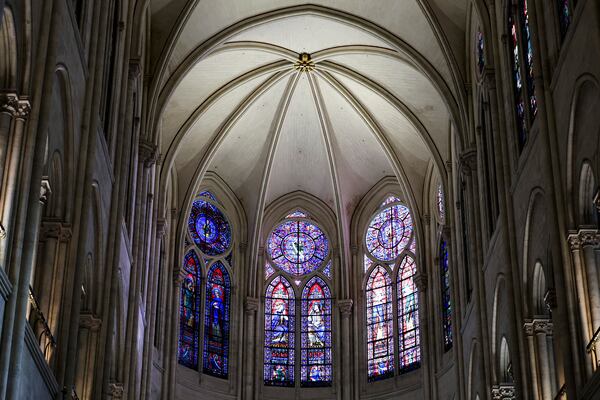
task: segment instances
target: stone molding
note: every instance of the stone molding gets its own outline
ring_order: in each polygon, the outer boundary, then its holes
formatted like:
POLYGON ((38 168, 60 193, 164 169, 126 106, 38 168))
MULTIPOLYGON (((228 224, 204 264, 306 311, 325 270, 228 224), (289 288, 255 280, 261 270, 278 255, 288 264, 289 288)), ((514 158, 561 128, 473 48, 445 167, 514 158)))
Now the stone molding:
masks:
POLYGON ((102 324, 102 321, 92 313, 81 313, 80 316, 80 327, 83 328, 88 329, 93 332, 98 332, 102 324))
POLYGON ((477 152, 475 148, 470 148, 461 153, 459 159, 459 168, 461 173, 468 176, 477 171, 477 152))
POLYGON ((341 314, 342 314, 342 317, 347 318, 351 315, 353 307, 353 300, 351 299, 343 299, 336 302, 339 304, 337 304, 341 314))
POLYGON ((547 319, 534 319, 534 320, 524 323, 523 327, 524 331, 527 336, 531 336, 535 334, 544 334, 549 336, 553 334, 553 324, 551 320, 547 319))
POLYGON ((513 384, 502 384, 500 385, 496 385, 492 387, 491 394, 493 400, 511 400, 516 399, 516 392, 513 384))
POLYGON ((157 219, 156 228, 156 235, 159 239, 164 237, 166 233, 168 227, 168 223, 166 219, 164 218, 159 218, 157 219))
POLYGON ((583 247, 590 246, 596 247, 600 245, 600 232, 596 229, 580 229, 577 231, 571 231, 568 237, 568 241, 571 251, 579 250, 583 247))
POLYGON ((0 112, 4 112, 10 114, 11 116, 15 114, 18 108, 18 104, 19 100, 18 96, 14 93, 4 93, 0 95, 0 112))
POLYGON ((424 292, 427 290, 428 282, 428 278, 427 274, 420 272, 415 276, 413 280, 419 292, 424 292))
POLYGON ((253 313, 258 311, 259 306, 259 302, 258 298, 252 297, 246 297, 245 301, 244 302, 244 310, 247 312, 251 312, 253 313))

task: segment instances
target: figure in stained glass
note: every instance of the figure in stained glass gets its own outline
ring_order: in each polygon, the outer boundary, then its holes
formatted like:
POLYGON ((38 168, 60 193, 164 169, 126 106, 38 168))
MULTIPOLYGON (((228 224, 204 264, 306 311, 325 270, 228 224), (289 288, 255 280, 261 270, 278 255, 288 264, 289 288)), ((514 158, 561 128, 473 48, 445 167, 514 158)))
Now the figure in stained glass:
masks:
POLYGON ((393 375, 394 367, 394 340, 392 334, 392 290, 390 277, 386 269, 382 266, 377 266, 371 273, 366 287, 367 309, 367 347, 368 369, 368 377, 371 381, 385 378, 393 375))
POLYGON ((191 249, 186 255, 184 259, 183 270, 184 275, 181 290, 180 313, 179 361, 179 363, 188 367, 195 369, 198 367, 198 325, 199 317, 201 277, 200 272, 200 262, 195 252, 191 249))
POLYGON ((188 227, 191 238, 204 254, 210 256, 216 256, 224 254, 231 247, 231 228, 225 216, 217 206, 203 199, 198 199, 193 203, 188 222, 188 227))
POLYGON ((408 244, 412 234, 413 227, 412 220, 409 209, 405 206, 400 204, 396 204, 388 207, 377 213, 370 223, 365 236, 366 246, 372 256, 381 261, 389 262, 395 260, 408 244))
POLYGON ((218 260, 210 269, 207 276, 206 299, 205 327, 204 350, 204 372, 219 377, 226 378, 228 374, 229 315, 229 302, 230 282, 229 275, 224 265, 218 260))
POLYGON ((448 247, 446 241, 442 240, 440 244, 440 262, 441 284, 442 314, 442 324, 444 339, 444 347, 446 351, 450 349, 453 343, 452 332, 452 311, 450 293, 450 281, 449 262, 448 247))
POLYGON ((418 303, 418 291, 414 279, 416 272, 416 266, 413 258, 409 256, 405 256, 398 272, 397 283, 398 303, 397 307, 398 311, 399 347, 399 368, 400 372, 404 372, 412 370, 420 366, 421 355, 420 348, 419 318, 418 303))

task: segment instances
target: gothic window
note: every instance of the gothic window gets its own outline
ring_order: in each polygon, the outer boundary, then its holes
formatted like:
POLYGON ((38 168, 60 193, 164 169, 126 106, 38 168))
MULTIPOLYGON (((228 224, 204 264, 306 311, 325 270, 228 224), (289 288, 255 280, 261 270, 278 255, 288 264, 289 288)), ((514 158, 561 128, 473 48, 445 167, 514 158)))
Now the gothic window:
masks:
POLYGON ((476 43, 477 65, 480 75, 483 71, 485 66, 485 46, 483 33, 480 31, 477 32, 476 43))
POLYGON ((200 267, 200 263, 194 250, 190 250, 185 256, 183 265, 184 277, 181 290, 180 315, 179 362, 183 365, 196 369, 198 365, 198 327, 200 303, 201 276, 200 267))
POLYGON ((229 320, 230 296, 230 281, 229 274, 222 262, 218 261, 209 269, 207 276, 204 345, 204 372, 219 377, 227 378, 228 374, 229 320))
POLYGON ((232 258, 232 235, 230 225, 212 193, 205 191, 200 193, 193 203, 189 214, 187 234, 184 241, 187 251, 184 262, 184 278, 181 291, 179 356, 179 363, 195 370, 199 365, 199 339, 203 327, 202 372, 221 378, 228 378, 229 354, 229 336, 231 281, 230 273, 232 258), (202 268, 208 268, 204 289, 205 302, 204 319, 204 326, 201 326, 201 299, 203 286, 201 284, 202 268))
POLYGON ((521 151, 527 140, 529 126, 530 126, 537 113, 537 99, 535 90, 534 73, 534 53, 529 22, 528 7, 527 0, 519 0, 516 9, 510 13, 508 21, 509 39, 511 54, 512 75, 516 120, 519 148, 521 151))
POLYGON ((399 371, 408 371, 417 368, 420 364, 420 348, 419 325, 418 296, 418 292, 414 280, 416 273, 416 266, 413 257, 406 255, 402 261, 397 275, 398 319, 398 325, 399 333, 398 337, 399 347, 399 371))
POLYGON ((276 276, 267 288, 265 300, 265 340, 264 363, 264 381, 266 385, 287 386, 294 386, 295 344, 295 325, 294 321, 295 311, 295 296, 294 291, 289 282, 282 276, 276 276))
POLYGON ((265 278, 268 283, 265 296, 264 355, 264 368, 263 375, 265 385, 294 387, 299 380, 302 387, 316 387, 331 386, 333 381, 332 354, 332 296, 330 287, 333 271, 329 251, 329 241, 322 229, 303 210, 296 210, 287 214, 283 221, 272 230, 267 239, 267 259, 265 265, 265 278), (297 293, 290 282, 294 283, 302 291, 297 293), (295 320, 295 315, 300 315, 299 321, 295 320), (296 380, 296 370, 301 378, 296 380))
POLYGON ((436 201, 437 211, 440 222, 444 223, 445 219, 445 202, 442 183, 438 182, 436 190, 436 201))
POLYGON ((440 245, 440 251, 439 255, 440 269, 442 315, 442 327, 445 351, 447 351, 451 348, 453 343, 452 330, 452 311, 450 291, 450 283, 449 260, 448 246, 445 240, 441 240, 440 245))
POLYGON ((414 255, 416 251, 416 241, 414 237, 412 217, 410 211, 398 197, 390 196, 382 204, 369 223, 365 233, 364 273, 369 274, 365 285, 367 344, 367 375, 370 382, 392 377, 395 370, 400 374, 419 367, 421 359, 418 293, 415 282, 415 276, 417 271, 414 255), (395 346, 395 337, 398 341, 398 347, 395 346), (397 320, 397 333, 394 326, 397 320))
POLYGON ((572 11, 571 0, 556 0, 557 4, 559 24, 560 28, 561 38, 565 39, 564 38, 566 34, 571 23, 572 17, 572 11))
POLYGON ((368 378, 373 381, 386 378, 393 375, 394 367, 394 343, 393 332, 392 287, 390 275, 384 266, 377 266, 372 272, 367 283, 366 289, 367 309, 367 347, 368 369, 368 378))
POLYGON ((315 386, 328 385, 332 383, 331 348, 331 295, 328 285, 320 278, 315 275, 305 286, 302 293, 302 318, 301 323, 302 327, 301 338, 301 386, 315 386))

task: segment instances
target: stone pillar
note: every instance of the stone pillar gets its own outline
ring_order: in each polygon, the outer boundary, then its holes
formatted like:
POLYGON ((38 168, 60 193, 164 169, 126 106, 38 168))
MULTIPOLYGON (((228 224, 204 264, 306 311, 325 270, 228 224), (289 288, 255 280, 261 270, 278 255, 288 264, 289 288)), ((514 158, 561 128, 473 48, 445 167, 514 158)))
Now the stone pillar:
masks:
POLYGON ((513 384, 502 384, 493 386, 491 392, 491 396, 492 400, 516 400, 516 394, 515 389, 513 384))
POLYGON ((352 399, 352 387, 351 382, 353 361, 350 346, 351 341, 350 320, 352 313, 353 303, 353 299, 345 299, 337 301, 341 317, 341 330, 342 328, 341 336, 342 344, 341 349, 342 353, 341 362, 342 364, 340 369, 342 376, 342 400, 348 400, 352 399))
MULTIPOLYGON (((588 293, 592 326, 591 332, 592 336, 600 327, 600 284, 596 259, 596 252, 600 243, 600 235, 598 230, 580 230, 579 233, 580 242, 583 249, 583 256, 585 264, 585 270, 587 275, 588 293)), ((600 346, 595 346, 593 353, 595 353, 595 360, 593 356, 592 368, 595 372, 597 368, 598 360, 600 360, 600 346)))
MULTIPOLYGON (((581 325, 580 330, 581 334, 578 332, 570 332, 574 339, 582 334, 583 345, 587 344, 591 338, 592 332, 590 315, 588 311, 588 298, 587 294, 584 270, 581 260, 581 242, 578 233, 573 233, 568 236, 568 240, 570 247, 572 256, 577 296, 578 310, 570 310, 573 312, 579 311, 581 325)), ((585 362, 585 369, 586 377, 590 377, 593 371, 591 363, 585 362)), ((580 344, 575 347, 580 349, 580 344)))
POLYGON ((527 321, 523 327, 527 343, 529 357, 529 366, 531 373, 531 377, 532 381, 531 385, 532 389, 532 396, 534 400, 540 400, 542 399, 541 395, 540 380, 538 375, 538 371, 536 361, 536 345, 534 335, 534 321, 527 321))
POLYGON ((548 340, 548 336, 552 336, 553 330, 552 322, 548 320, 534 320, 534 331, 536 338, 537 356, 540 373, 541 390, 543 399, 552 399, 552 377, 550 367, 550 362, 547 344, 548 340))
POLYGON ((256 317, 259 304, 258 298, 251 297, 247 297, 244 302, 245 320, 246 329, 245 330, 245 342, 244 347, 245 351, 244 374, 244 384, 243 399, 254 399, 254 383, 256 379, 253 372, 256 371, 255 364, 256 360, 254 354, 254 350, 256 346, 256 317))
POLYGON ((93 382, 95 367, 98 338, 98 334, 101 326, 101 320, 90 312, 81 312, 80 317, 78 348, 78 355, 75 385, 77 395, 82 399, 91 399, 93 395, 93 382))
POLYGON ((5 164, 9 147, 9 140, 11 136, 10 134, 13 117, 18 108, 18 98, 16 94, 5 94, 0 96, 0 188, 2 188, 3 176, 4 178, 5 164))

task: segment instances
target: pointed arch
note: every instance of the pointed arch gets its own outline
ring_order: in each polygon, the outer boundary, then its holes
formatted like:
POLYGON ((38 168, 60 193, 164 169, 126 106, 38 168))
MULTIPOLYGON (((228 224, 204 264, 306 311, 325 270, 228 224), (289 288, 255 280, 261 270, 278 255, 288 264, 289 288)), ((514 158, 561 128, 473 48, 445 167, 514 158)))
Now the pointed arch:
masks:
POLYGON ((221 261, 217 261, 210 268, 207 274, 206 283, 205 322, 204 332, 203 371, 211 375, 227 379, 229 370, 229 343, 230 321, 230 303, 231 281, 229 273, 225 266, 221 261))

